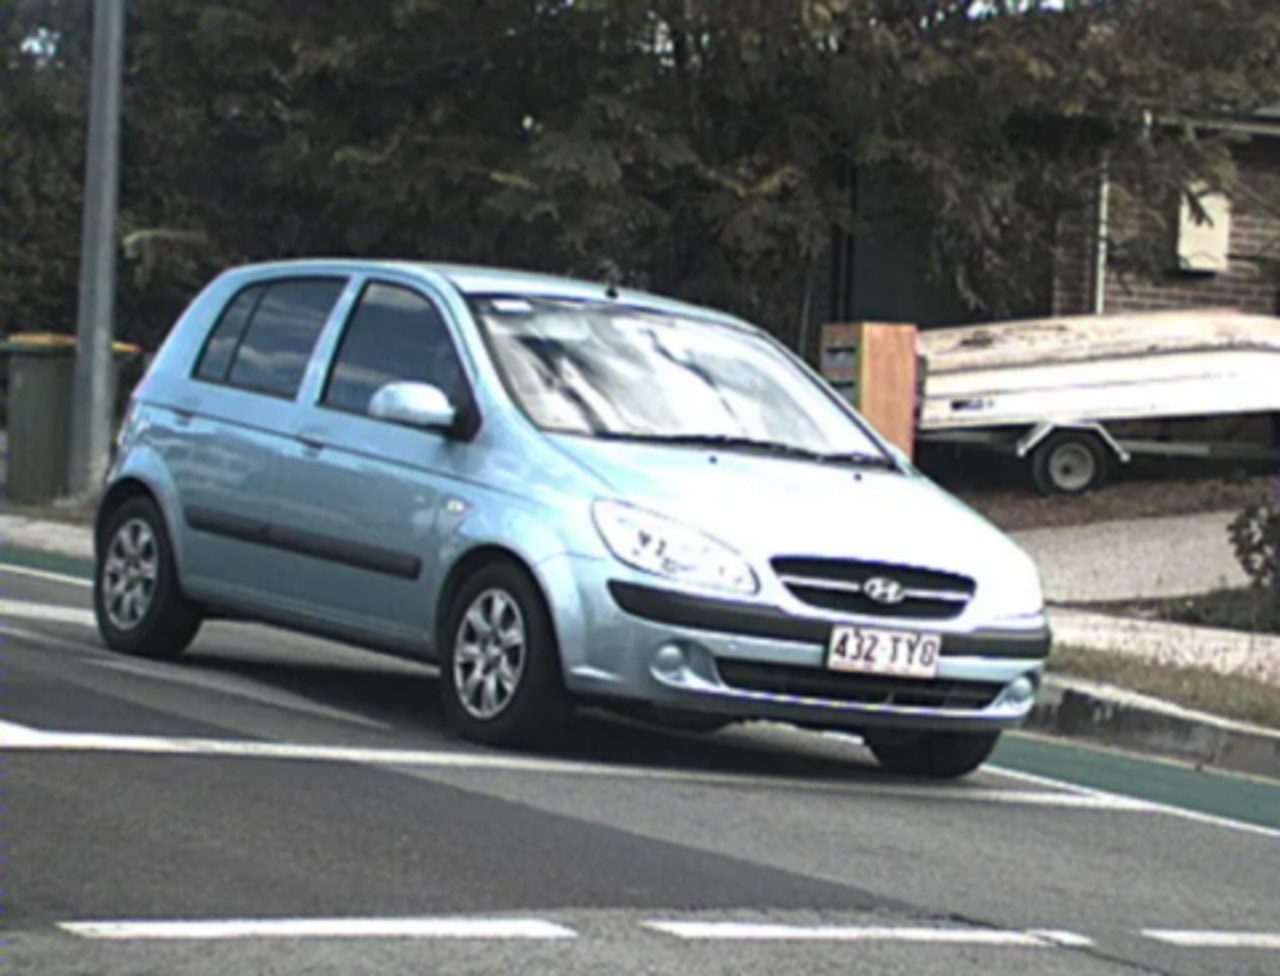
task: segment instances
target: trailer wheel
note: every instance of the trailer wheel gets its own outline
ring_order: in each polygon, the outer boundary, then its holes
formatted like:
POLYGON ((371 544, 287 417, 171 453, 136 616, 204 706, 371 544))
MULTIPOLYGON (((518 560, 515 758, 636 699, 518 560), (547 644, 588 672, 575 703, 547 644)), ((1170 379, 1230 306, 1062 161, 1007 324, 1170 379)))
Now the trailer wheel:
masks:
POLYGON ((1095 435, 1071 431, 1060 431, 1050 436, 1031 453, 1031 476, 1036 489, 1043 495, 1077 495, 1096 490, 1102 486, 1108 475, 1108 455, 1105 447, 1095 435))

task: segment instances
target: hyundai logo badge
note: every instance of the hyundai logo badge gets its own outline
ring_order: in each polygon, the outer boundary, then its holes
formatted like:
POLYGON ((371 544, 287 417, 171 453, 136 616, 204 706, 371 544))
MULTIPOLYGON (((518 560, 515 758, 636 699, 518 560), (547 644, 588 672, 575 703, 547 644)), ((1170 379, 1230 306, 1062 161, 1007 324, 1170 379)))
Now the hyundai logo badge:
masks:
POLYGON ((905 589, 901 584, 894 580, 883 577, 877 577, 869 580, 864 584, 863 590, 869 598, 879 603, 887 605, 895 605, 901 603, 906 597, 905 589))

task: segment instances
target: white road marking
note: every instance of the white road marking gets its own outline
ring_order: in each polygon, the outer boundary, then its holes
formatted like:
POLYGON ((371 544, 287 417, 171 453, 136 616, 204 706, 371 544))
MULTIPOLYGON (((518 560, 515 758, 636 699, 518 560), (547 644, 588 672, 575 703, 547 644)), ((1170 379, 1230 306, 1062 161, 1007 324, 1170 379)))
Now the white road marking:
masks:
POLYGON ((0 618, 12 618, 78 626, 93 629, 97 627, 95 615, 91 610, 35 602, 0 599, 0 618))
POLYGON ((1208 948, 1280 950, 1280 933, 1162 930, 1144 929, 1142 934, 1148 938, 1185 948, 1208 948))
POLYGON ((767 941, 880 941, 945 944, 984 945, 1040 948, 1089 947, 1093 941, 1076 933, 1047 930, 1027 931, 910 927, 873 927, 822 925, 811 926, 761 923, 709 921, 649 921, 641 923, 644 927, 685 940, 767 941))
POLYGON ((216 940, 258 938, 311 938, 334 939, 372 938, 440 939, 573 939, 578 934, 571 929, 538 919, 462 918, 335 918, 331 919, 248 919, 189 921, 120 921, 59 923, 60 928, 81 938, 99 940, 216 940))
POLYGON ((42 749, 47 739, 48 733, 14 723, 0 721, 0 748, 11 749, 42 749))
POLYGON ((409 767, 665 780, 712 785, 747 785, 757 788, 820 790, 858 796, 877 796, 1119 811, 1142 809, 1124 798, 1104 799, 1038 791, 893 787, 856 783, 835 783, 789 778, 727 774, 567 760, 542 759, 493 753, 387 749, 313 745, 246 740, 226 740, 39 731, 13 723, 0 721, 0 750, 93 752, 349 763, 394 767, 409 767))
POLYGON ((20 576, 82 588, 92 589, 93 583, 91 579, 65 574, 22 567, 11 564, 0 563, 0 574, 4 574, 20 576))
POLYGON ((1098 792, 1092 788, 1070 783, 1061 782, 1041 775, 1024 772, 988 763, 982 767, 982 771, 1002 777, 1016 780, 1030 784, 1044 786, 1049 786, 1053 784, 1084 794, 1090 794, 1098 792))
POLYGON ((1028 935, 1065 948, 1086 948, 1094 945, 1093 940, 1080 934, 1061 930, 1046 930, 1037 929, 1026 931, 1028 935))
MULTIPOLYGON (((238 939, 377 939, 562 940, 578 938, 578 933, 568 926, 534 918, 396 917, 388 918, 308 918, 197 920, 101 920, 58 923, 59 929, 83 939, 113 941, 208 941, 238 939)), ((890 942, 935 945, 957 945, 1044 949, 1079 949, 1095 946, 1094 940, 1078 932, 1050 929, 1005 930, 976 928, 907 926, 810 925, 756 922, 657 919, 640 921, 643 928, 686 941, 747 941, 890 942)), ((1280 950, 1280 933, 1268 933, 1145 929, 1142 936, 1182 948, 1280 950)))

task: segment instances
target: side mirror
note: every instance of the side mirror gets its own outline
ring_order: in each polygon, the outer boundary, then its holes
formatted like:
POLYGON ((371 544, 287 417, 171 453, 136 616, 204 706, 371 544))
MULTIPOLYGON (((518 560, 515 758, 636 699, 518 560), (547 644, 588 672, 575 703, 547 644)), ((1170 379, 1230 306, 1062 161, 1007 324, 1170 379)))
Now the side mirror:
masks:
POLYGON ((445 394, 438 388, 429 384, 414 382, 394 382, 381 387, 370 400, 369 414, 375 418, 422 429, 448 432, 453 430, 457 417, 457 412, 445 394))

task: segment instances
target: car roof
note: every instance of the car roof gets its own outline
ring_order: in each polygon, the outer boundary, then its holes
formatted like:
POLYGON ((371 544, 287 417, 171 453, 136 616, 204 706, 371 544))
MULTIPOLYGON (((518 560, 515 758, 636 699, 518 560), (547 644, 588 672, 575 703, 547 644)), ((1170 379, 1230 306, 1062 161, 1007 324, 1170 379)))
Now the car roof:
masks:
POLYGON ((637 290, 618 287, 612 294, 607 294, 608 283, 530 271, 468 264, 407 260, 342 258, 309 258, 244 264, 228 269, 228 273, 249 275, 280 272, 317 273, 375 273, 379 271, 437 275, 445 279, 464 296, 513 294, 591 300, 610 298, 622 303, 668 313, 711 320, 755 332, 761 330, 755 325, 723 311, 637 290))

